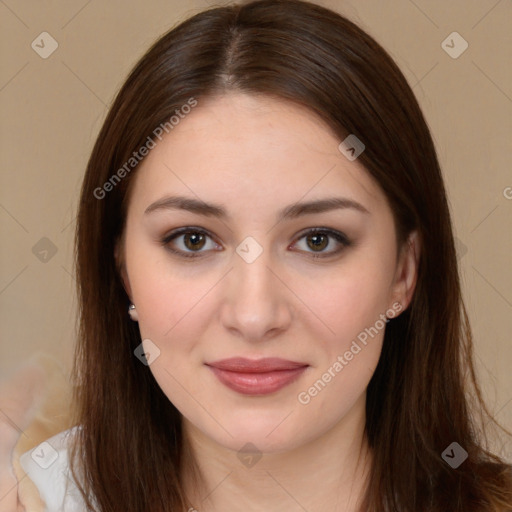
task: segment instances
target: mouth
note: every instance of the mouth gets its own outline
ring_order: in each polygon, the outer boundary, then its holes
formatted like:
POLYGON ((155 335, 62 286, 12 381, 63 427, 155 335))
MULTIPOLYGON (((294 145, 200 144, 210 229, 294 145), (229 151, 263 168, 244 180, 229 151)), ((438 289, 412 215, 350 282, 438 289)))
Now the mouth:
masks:
POLYGON ((277 358, 267 358, 254 360, 238 357, 221 360, 210 363, 205 363, 219 380, 223 384, 232 390, 245 395, 265 395, 276 392, 295 381, 309 366, 308 364, 277 358))

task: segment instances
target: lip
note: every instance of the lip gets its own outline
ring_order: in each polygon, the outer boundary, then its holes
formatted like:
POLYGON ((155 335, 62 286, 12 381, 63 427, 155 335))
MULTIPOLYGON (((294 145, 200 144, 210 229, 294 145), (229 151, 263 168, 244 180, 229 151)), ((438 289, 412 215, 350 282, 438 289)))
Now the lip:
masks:
POLYGON ((277 391, 292 383, 304 372, 309 365, 303 363, 277 358, 266 358, 255 360, 238 357, 221 360, 206 364, 222 384, 239 393, 247 395, 266 395, 277 391))

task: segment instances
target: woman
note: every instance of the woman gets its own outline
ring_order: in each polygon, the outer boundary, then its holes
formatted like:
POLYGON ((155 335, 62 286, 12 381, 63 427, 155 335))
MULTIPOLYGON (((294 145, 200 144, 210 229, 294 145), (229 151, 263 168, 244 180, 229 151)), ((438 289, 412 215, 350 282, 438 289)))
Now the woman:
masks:
MULTIPOLYGON (((72 497, 64 498, 63 484, 40 479, 38 487, 57 510, 74 510, 81 502, 98 511, 306 510, 311 511, 503 511, 512 509, 512 476, 509 464, 486 450, 485 435, 477 436, 476 414, 489 416, 474 375, 471 330, 462 301, 449 208, 432 138, 411 89, 393 61, 375 41, 343 16, 311 3, 292 0, 263 0, 235 6, 211 9, 190 18, 161 38, 138 63, 116 98, 92 152, 82 188, 76 239, 81 326, 76 359, 77 427, 48 441, 58 454, 53 467, 66 470, 68 458, 74 462, 72 497)), ((45 471, 28 452, 23 458, 24 469, 35 481, 45 471)))

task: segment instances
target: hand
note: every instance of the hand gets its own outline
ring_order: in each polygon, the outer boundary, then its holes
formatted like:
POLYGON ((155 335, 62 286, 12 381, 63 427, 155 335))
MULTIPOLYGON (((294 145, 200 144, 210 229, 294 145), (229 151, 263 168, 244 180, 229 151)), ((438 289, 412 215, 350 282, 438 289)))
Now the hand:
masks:
POLYGON ((25 508, 18 495, 18 482, 15 475, 12 463, 14 449, 23 431, 30 423, 34 416, 42 395, 46 378, 44 370, 34 362, 27 362, 18 368, 16 372, 0 381, 0 512, 24 512, 25 508))

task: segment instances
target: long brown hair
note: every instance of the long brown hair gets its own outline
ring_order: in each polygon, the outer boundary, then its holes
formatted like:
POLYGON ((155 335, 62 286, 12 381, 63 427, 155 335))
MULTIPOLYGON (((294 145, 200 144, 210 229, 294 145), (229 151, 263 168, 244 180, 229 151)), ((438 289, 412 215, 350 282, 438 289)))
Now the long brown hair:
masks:
POLYGON ((184 494, 179 470, 184 461, 184 445, 179 412, 159 388, 150 371, 132 354, 141 341, 137 325, 127 315, 128 300, 114 257, 115 245, 124 231, 130 187, 138 165, 125 166, 135 152, 192 97, 199 104, 206 97, 233 91, 270 95, 308 107, 329 125, 341 140, 354 133, 367 147, 358 160, 383 189, 392 207, 400 245, 415 228, 422 241, 416 291, 408 310, 387 324, 381 358, 367 389, 366 430, 374 461, 362 511, 492 512, 512 510, 512 476, 509 465, 489 450, 485 422, 499 426, 485 406, 475 373, 471 331, 461 293, 451 219, 441 172, 431 135, 412 91, 398 67, 380 45, 351 21, 325 8, 300 0, 259 0, 248 3, 210 9, 193 16, 160 38, 139 61, 114 101, 90 157, 81 193, 76 236, 76 261, 81 321, 74 370, 77 409, 76 422, 81 425, 72 457, 83 472, 83 494, 89 506, 103 512, 184 511, 190 506, 184 494), (468 458, 454 470, 441 455, 455 441, 468 453, 468 458))

